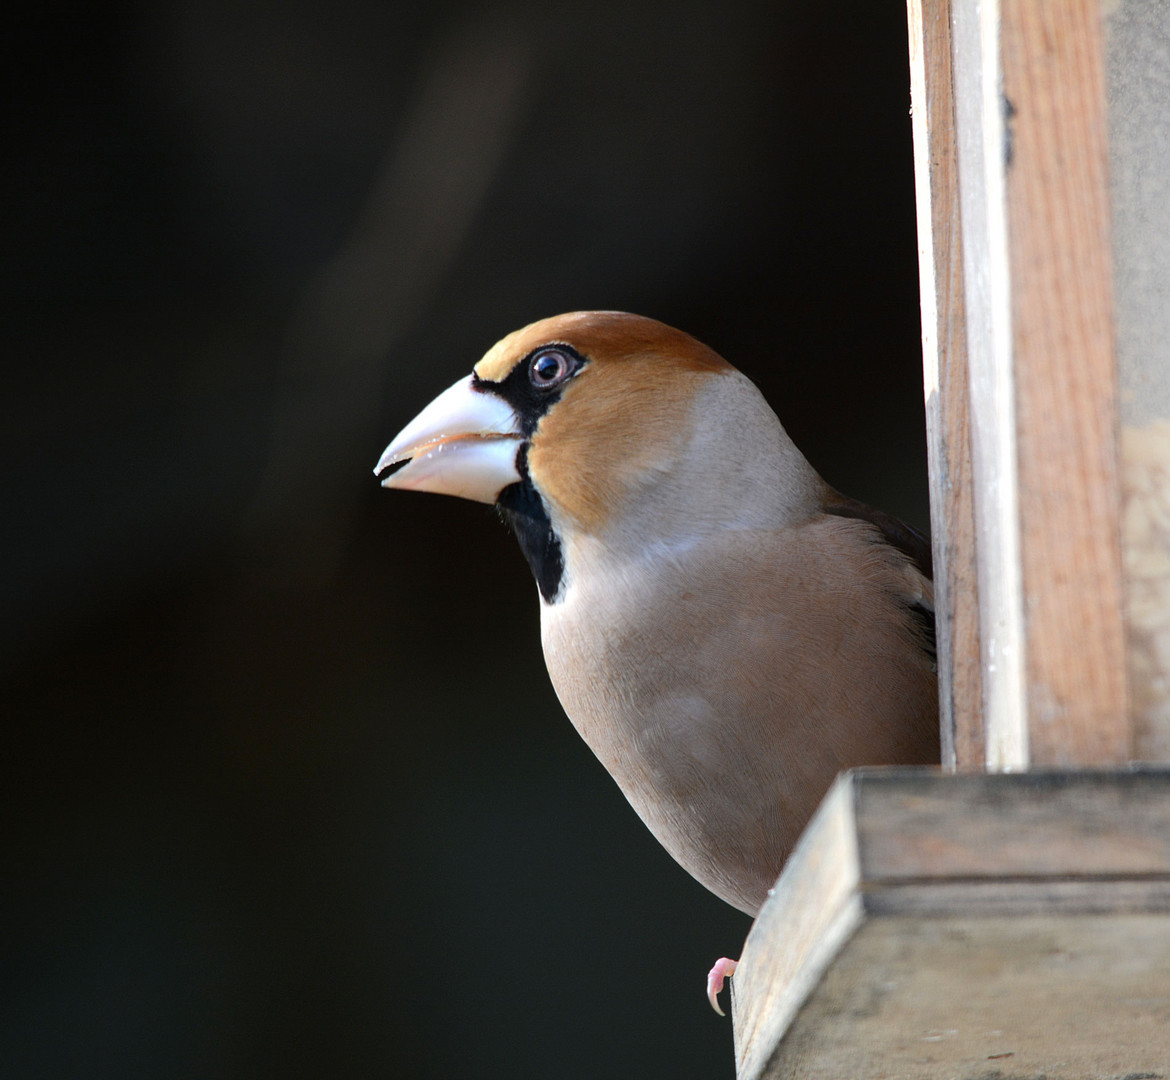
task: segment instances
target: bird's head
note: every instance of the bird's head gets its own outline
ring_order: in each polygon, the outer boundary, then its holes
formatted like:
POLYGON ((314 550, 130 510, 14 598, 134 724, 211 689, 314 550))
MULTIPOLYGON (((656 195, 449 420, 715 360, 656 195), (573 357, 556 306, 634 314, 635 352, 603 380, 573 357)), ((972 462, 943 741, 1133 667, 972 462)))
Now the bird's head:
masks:
POLYGON ((778 484, 784 487, 771 459, 779 448, 803 488, 814 477, 753 385, 711 349, 684 333, 649 318, 618 312, 577 312, 538 321, 509 335, 492 347, 468 375, 437 397, 389 444, 375 469, 384 487, 439 492, 499 506, 514 528, 547 601, 558 591, 564 572, 563 543, 567 536, 606 538, 619 526, 638 543, 657 541, 707 520, 725 527, 746 504, 771 510, 778 484), (770 467, 767 475, 753 476, 761 459, 770 467))

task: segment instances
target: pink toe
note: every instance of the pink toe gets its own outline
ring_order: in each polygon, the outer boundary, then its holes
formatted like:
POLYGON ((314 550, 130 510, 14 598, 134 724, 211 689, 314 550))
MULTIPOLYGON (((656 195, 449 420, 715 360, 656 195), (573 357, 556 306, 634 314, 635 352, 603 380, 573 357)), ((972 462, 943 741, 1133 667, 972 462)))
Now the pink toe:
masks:
POLYGON ((725 980, 733 975, 738 965, 738 961, 724 957, 717 960, 707 976, 707 995, 710 1003, 715 1012, 721 1016, 725 1014, 718 1001, 718 997, 724 986, 725 980))

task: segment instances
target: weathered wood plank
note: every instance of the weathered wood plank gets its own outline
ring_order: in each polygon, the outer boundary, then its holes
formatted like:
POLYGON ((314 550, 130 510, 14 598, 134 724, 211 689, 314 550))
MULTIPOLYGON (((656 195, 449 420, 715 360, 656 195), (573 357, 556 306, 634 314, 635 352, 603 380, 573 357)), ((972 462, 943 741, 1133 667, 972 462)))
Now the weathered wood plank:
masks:
POLYGON ((951 0, 955 136, 960 196, 969 397, 969 416, 973 486, 975 563, 977 568, 985 767, 993 769, 1020 769, 1029 766, 1025 677, 1024 602, 1020 571, 1020 527, 1016 453, 1015 388, 1012 348, 1012 312, 1004 161, 1005 129, 1000 86, 998 0, 951 0))
POLYGON ((853 938, 792 1027, 767 1075, 805 1080, 1008 1080, 1119 1080, 1124 1077, 1166 1077, 1170 1060, 1170 915, 1035 916, 1006 920, 988 918, 872 919, 853 938))
MULTIPOLYGON (((939 920, 974 920, 1002 941, 1019 941, 1013 928, 1040 919, 1049 927, 1088 917, 1073 940, 1086 950, 1134 917, 1154 917, 1125 949, 1100 955, 1086 969, 1098 968, 1099 982, 1081 987, 1099 1011, 1119 1011, 1115 1041, 1100 1041, 1098 1060, 1129 1063, 1113 1072, 1061 1071, 1063 1040, 1079 1014, 1071 1012, 1067 1024, 1054 1023, 1029 1042, 1048 1077, 1113 1077, 1141 1071, 1155 1042, 1133 1042, 1130 1003, 1109 996, 1131 968, 1153 954, 1170 956, 1170 769, 948 776, 928 769, 863 769, 841 776, 800 842, 749 935, 731 988, 740 1080, 780 1076, 937 1076, 940 1072, 913 1072, 923 1062, 896 1056, 879 1071, 881 1033, 858 1034, 849 1018, 817 1005, 843 965, 848 969, 855 942, 877 923, 896 921, 907 951, 939 920), (819 1058, 804 1056, 802 1039, 832 1054, 863 1052, 869 1072, 817 1072, 819 1058)), ((966 996, 991 1002, 1003 997, 1005 1021, 1037 1015, 1029 995, 1061 997, 1068 971, 1058 966, 1047 969, 1044 980, 1004 986, 990 970, 1016 961, 987 947, 936 964, 930 951, 920 957, 923 968, 951 978, 950 1000, 959 1017, 966 996)), ((937 986, 926 982, 898 1007, 924 1024, 935 1014, 937 986)), ((855 963, 848 978, 877 999, 889 994, 881 967, 855 963)), ((1157 1006, 1170 1024, 1170 973, 1157 1006)), ((936 1059, 932 1068, 970 1063, 961 1057, 936 1059)), ((897 1041, 902 1030, 892 1025, 884 1038, 897 1041)))
POLYGON ((932 518, 940 692, 940 722, 943 766, 964 770, 982 770, 985 761, 970 437, 968 409, 966 327, 951 54, 950 0, 908 0, 908 21, 925 393, 932 518))
POLYGON ((855 886, 859 878, 852 802, 854 787, 847 774, 836 782, 789 860, 800 870, 782 875, 747 939, 752 943, 750 960, 747 948, 732 982, 732 992, 737 1073, 738 1077, 759 1077, 778 1041, 833 959, 862 920, 862 899, 855 886), (740 1002, 751 1002, 741 1009, 740 1002))
POLYGON ((944 716, 957 766, 1018 769, 1036 765, 1110 765, 1131 759, 1134 743, 1128 714, 1119 519, 1120 515, 1102 20, 1098 0, 910 0, 912 75, 926 106, 916 128, 920 230, 931 234, 923 252, 924 348, 928 387, 937 379, 933 466, 940 471, 934 491, 943 565, 940 627, 951 656, 943 665, 944 716), (968 399, 946 385, 952 353, 942 354, 943 304, 955 305, 942 285, 940 258, 960 256, 968 399), (974 633, 980 648, 979 711, 965 712, 974 680, 956 681, 963 581, 969 561, 975 568, 979 617, 974 633), (973 527, 950 485, 967 483, 961 447, 970 450, 973 527), (948 62, 952 107, 948 113, 940 99, 948 62), (960 189, 952 200, 945 193, 948 180, 960 189))
POLYGON ((1008 213, 1022 582, 1026 628, 1026 683, 1029 762, 1039 765, 1103 765, 1128 761, 1132 751, 1127 713, 1116 433, 1117 427, 1109 221, 1108 155, 1101 14, 1099 0, 1002 0, 1000 37, 1009 157, 1006 190, 1008 213))
POLYGON ((868 884, 926 880, 994 878, 1041 879, 1164 875, 1170 881, 1170 789, 1167 772, 1158 769, 1087 772, 1046 771, 1007 776, 934 776, 920 770, 859 771, 853 775, 861 879, 868 884))

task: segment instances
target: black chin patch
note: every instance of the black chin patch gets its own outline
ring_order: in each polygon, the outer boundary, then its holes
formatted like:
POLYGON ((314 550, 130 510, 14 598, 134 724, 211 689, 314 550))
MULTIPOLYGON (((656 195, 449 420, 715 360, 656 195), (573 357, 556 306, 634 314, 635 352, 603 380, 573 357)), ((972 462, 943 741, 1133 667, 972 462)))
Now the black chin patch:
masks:
POLYGON ((497 506, 505 520, 513 531, 535 577, 541 596, 546 603, 552 603, 560 588, 564 573, 564 561, 560 542, 554 531, 543 503, 528 477, 527 460, 527 445, 520 449, 517 461, 522 480, 505 488, 497 498, 497 506))

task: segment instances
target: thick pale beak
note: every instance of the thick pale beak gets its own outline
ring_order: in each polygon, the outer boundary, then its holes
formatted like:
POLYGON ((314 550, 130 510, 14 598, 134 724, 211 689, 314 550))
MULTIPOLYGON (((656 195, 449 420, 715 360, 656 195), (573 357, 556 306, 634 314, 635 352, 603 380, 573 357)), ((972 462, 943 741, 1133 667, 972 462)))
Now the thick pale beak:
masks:
POLYGON ((382 479, 382 487, 443 493, 491 504, 505 487, 522 479, 515 463, 522 439, 514 411, 501 397, 475 389, 470 375, 439 395, 395 437, 382 455, 373 473, 380 476, 387 468, 405 460, 409 463, 382 479))

